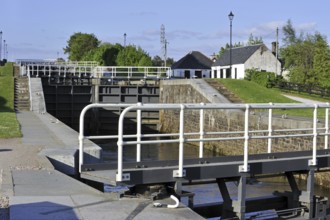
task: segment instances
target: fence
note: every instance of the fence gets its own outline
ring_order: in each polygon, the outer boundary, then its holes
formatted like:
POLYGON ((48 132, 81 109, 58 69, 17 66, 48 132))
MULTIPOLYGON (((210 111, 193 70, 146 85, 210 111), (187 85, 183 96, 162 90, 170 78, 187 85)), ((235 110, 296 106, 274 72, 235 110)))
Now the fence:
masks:
POLYGON ((300 93, 306 93, 312 95, 317 95, 321 97, 326 97, 330 98, 330 89, 328 88, 321 87, 308 84, 300 84, 288 82, 280 82, 274 85, 275 88, 278 88, 282 90, 293 91, 300 93))

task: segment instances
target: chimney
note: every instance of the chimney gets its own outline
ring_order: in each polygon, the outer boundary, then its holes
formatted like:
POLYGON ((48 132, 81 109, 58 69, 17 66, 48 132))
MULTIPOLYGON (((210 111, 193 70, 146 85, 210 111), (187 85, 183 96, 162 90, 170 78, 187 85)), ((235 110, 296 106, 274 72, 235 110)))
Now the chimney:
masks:
POLYGON ((277 46, 276 48, 277 44, 276 42, 272 42, 272 52, 275 56, 276 52, 276 50, 277 46))

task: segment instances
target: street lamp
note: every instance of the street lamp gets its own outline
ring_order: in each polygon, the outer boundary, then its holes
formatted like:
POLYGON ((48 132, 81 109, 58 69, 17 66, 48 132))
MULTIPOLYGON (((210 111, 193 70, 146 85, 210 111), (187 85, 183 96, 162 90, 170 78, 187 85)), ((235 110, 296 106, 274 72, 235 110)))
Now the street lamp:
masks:
POLYGON ((233 15, 232 10, 229 15, 228 16, 228 17, 230 21, 230 71, 229 69, 230 73, 230 77, 231 79, 232 67, 232 21, 234 17, 234 13, 233 15))
POLYGON ((0 63, 2 59, 1 58, 2 58, 1 54, 2 50, 2 33, 4 32, 0 31, 0 61, 0 63))
POLYGON ((3 59, 5 59, 6 53, 6 40, 3 40, 4 45, 3 43, 4 46, 3 51, 3 59))
POLYGON ((124 47, 126 47, 126 39, 127 35, 128 34, 124 33, 124 47))

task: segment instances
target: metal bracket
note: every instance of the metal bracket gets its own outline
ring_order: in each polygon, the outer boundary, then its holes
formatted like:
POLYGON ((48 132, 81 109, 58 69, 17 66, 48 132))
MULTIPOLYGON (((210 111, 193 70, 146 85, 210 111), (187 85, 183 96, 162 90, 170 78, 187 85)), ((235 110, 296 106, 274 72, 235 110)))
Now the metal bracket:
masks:
POLYGON ((310 159, 309 161, 308 159, 308 166, 317 166, 317 159, 314 165, 313 160, 314 159, 310 159))
POLYGON ((239 167, 239 171, 240 173, 245 172, 249 172, 250 170, 250 165, 247 166, 247 170, 244 170, 244 165, 240 165, 239 167))
MULTIPOLYGON (((123 173, 122 176, 122 181, 130 181, 130 173, 123 173)), ((118 181, 118 174, 116 174, 116 178, 118 181)))
MULTIPOLYGON (((181 177, 179 171, 180 170, 173 170, 173 177, 181 177)), ((185 177, 186 175, 186 170, 184 169, 183 168, 182 177, 185 177)))

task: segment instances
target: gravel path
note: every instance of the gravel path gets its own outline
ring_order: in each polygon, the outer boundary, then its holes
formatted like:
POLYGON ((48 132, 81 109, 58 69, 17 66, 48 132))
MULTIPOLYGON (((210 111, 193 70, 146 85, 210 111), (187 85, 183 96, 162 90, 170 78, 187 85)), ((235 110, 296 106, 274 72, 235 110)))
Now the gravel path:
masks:
POLYGON ((15 138, 11 139, 0 139, 0 167, 2 170, 7 169, 11 169, 9 170, 16 169, 42 169, 43 165, 47 159, 42 157, 38 156, 38 154, 43 148, 43 146, 23 145, 20 138, 15 138))
MULTIPOLYGON (((11 139, 0 139, 0 186, 2 185, 3 179, 3 173, 7 172, 11 170, 39 170, 50 166, 44 166, 44 164, 49 163, 47 159, 43 157, 38 156, 38 154, 43 148, 43 146, 23 145, 21 139, 22 138, 15 138, 11 139)), ((0 220, 4 220, 9 218, 9 209, 8 211, 9 203, 9 196, 2 193, 0 196, 0 220)))

